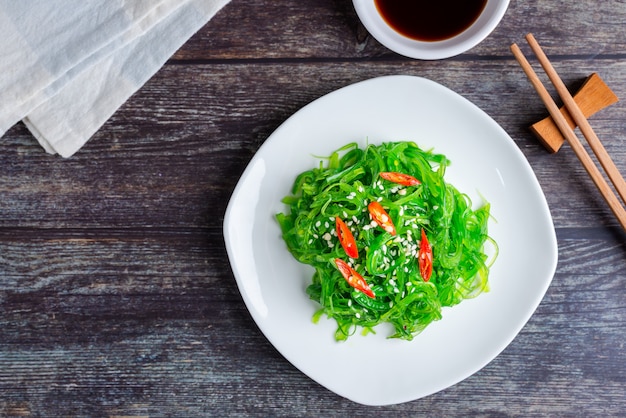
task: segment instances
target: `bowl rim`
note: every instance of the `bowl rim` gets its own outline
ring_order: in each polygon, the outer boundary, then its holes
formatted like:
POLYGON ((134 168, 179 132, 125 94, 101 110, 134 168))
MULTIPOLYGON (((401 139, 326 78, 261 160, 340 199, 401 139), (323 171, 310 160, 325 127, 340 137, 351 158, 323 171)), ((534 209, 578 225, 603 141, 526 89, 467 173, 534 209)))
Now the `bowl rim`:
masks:
POLYGON ((439 41, 418 41, 402 35, 389 26, 378 12, 374 0, 353 0, 353 5, 360 20, 371 35, 380 43, 392 51, 410 58, 425 60, 435 60, 449 58, 463 53, 473 48, 485 39, 499 24, 508 8, 509 0, 488 0, 482 13, 470 27, 454 37, 439 41))

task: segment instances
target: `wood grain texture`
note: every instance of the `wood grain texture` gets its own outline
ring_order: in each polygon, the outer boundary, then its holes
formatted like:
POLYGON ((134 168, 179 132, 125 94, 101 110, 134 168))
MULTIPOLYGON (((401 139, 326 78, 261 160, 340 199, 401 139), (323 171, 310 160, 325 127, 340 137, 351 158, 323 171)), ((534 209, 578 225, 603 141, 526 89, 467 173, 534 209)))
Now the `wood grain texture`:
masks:
POLYGON ((0 416, 452 416, 626 416, 626 255, 625 236, 568 146, 550 156, 527 128, 547 114, 507 48, 529 32, 534 33, 572 91, 596 70, 621 100, 589 119, 622 173, 626 173, 626 9, 623 1, 558 3, 546 0, 512 1, 502 23, 483 43, 461 56, 434 62, 409 60, 390 52, 369 36, 360 24, 349 0, 320 0, 269 2, 234 0, 201 30, 69 160, 46 155, 20 123, 0 140, 0 416), (388 74, 408 74, 429 78, 458 92, 482 108, 509 133, 534 170, 549 202, 559 244, 559 263, 554 280, 540 306, 519 335, 493 362, 467 380, 421 400, 375 409, 355 404, 314 383, 283 358, 261 334, 245 307, 228 264, 221 230, 226 204, 241 173, 260 145, 287 117, 316 98, 357 81, 388 74))

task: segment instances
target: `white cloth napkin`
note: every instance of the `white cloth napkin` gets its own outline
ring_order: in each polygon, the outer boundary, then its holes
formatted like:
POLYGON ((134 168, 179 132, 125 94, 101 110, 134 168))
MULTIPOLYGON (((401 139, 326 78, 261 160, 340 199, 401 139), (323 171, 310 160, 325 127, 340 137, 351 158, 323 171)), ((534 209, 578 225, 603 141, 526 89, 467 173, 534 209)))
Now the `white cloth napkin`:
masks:
POLYGON ((119 107, 151 77, 191 36, 211 19, 230 0, 0 0, 0 136, 21 119, 47 152, 69 157, 79 150, 119 107))

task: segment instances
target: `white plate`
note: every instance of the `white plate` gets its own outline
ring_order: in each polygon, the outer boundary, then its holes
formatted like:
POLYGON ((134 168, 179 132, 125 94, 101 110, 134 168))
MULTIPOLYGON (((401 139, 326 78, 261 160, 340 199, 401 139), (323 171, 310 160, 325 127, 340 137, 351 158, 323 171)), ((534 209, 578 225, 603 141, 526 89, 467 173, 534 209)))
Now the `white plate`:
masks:
POLYGON ((435 82, 411 76, 389 76, 364 81, 333 92, 307 105, 282 124, 259 149, 236 186, 225 215, 224 232, 227 251, 238 286, 247 307, 262 332, 284 357, 304 373, 333 392, 359 403, 370 405, 395 404, 417 399, 448 387, 472 375, 494 359, 514 338, 532 315, 547 290, 556 268, 557 248, 555 232, 546 200, 530 166, 507 133, 492 119, 469 101, 435 82), (443 319, 432 324, 412 341, 389 339, 387 329, 382 328, 374 335, 355 335, 340 343, 334 341, 335 321, 325 319, 314 325, 310 319, 319 306, 308 298, 304 290, 311 281, 312 269, 295 261, 282 241, 275 214, 286 209, 280 200, 288 193, 297 174, 318 164, 317 156, 327 155, 344 144, 354 141, 362 144, 411 139, 424 148, 445 154, 452 161, 445 178, 480 204, 482 196, 491 203, 494 220, 490 222, 490 235, 499 243, 500 253, 490 275, 491 291, 451 308, 443 308, 443 319))

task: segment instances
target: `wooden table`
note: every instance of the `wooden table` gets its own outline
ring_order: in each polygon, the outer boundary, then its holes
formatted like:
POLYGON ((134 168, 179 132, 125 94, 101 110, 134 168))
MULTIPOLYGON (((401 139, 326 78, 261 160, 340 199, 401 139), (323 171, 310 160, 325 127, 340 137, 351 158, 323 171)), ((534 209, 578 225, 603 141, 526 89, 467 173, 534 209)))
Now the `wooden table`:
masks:
MULTIPOLYGON (((463 55, 441 61, 416 61, 394 54, 372 39, 358 21, 350 0, 286 0, 281 2, 233 0, 108 121, 81 151, 69 159, 46 155, 21 123, 10 130, 0 142, 0 416, 326 416, 367 415, 624 416, 626 412, 626 238, 568 146, 550 156, 527 130, 529 125, 545 116, 545 110, 507 48, 529 32, 534 33, 571 89, 596 70, 621 99, 626 97, 626 8, 623 1, 512 1, 502 23, 483 43, 463 55), (550 205, 559 245, 559 263, 554 280, 538 310, 512 344, 484 369, 457 385, 423 399, 388 407, 367 407, 348 401, 312 381, 283 358, 259 331, 240 297, 226 254, 222 232, 223 213, 238 178, 257 149, 280 123, 307 103, 327 93, 360 80, 388 74, 408 74, 429 78, 458 92, 487 112, 509 133, 533 167, 550 205)), ((591 121, 622 172, 626 172, 626 103, 620 102, 593 116, 591 121)))

